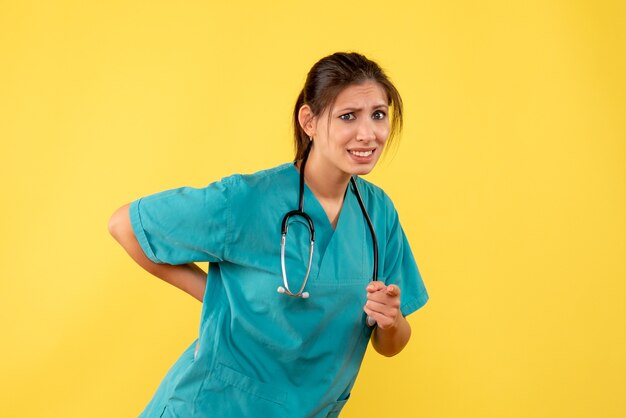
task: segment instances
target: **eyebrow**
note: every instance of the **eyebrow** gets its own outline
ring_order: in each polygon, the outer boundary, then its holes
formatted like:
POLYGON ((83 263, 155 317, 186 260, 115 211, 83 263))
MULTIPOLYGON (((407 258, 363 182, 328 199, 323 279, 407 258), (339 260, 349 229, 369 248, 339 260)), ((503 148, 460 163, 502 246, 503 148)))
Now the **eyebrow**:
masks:
MULTIPOLYGON (((364 108, 356 106, 352 106, 350 105, 345 107, 333 109, 337 112, 344 112, 349 111, 351 112, 363 110, 364 108)), ((375 110, 384 109, 388 109, 389 107, 386 103, 381 103, 376 105, 371 109, 375 110)))

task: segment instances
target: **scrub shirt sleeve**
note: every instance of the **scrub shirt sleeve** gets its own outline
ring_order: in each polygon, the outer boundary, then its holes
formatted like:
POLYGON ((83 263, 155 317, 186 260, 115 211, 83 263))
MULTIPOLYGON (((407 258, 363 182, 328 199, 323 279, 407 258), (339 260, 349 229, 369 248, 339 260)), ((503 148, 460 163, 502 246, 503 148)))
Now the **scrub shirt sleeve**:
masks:
POLYGON ((223 260, 228 236, 228 202, 223 182, 216 182, 204 188, 185 187, 162 192, 141 198, 130 204, 130 218, 132 227, 136 237, 147 257, 155 263, 176 265, 194 262, 218 262, 223 260))
POLYGON ((384 275, 387 279, 385 284, 395 284, 399 286, 401 290, 401 304, 400 308, 403 315, 407 316, 422 307, 428 301, 428 295, 408 241, 400 223, 398 214, 389 200, 390 208, 390 220, 389 233, 387 237, 386 257, 384 263, 384 275))

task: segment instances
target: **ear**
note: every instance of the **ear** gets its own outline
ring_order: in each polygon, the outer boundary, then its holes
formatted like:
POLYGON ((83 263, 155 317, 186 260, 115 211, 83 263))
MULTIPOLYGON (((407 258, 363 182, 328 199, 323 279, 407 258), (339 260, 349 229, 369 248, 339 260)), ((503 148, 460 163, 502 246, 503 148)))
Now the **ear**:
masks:
POLYGON ((313 137, 316 130, 316 125, 317 119, 309 106, 305 104, 306 105, 301 106, 298 113, 298 121, 300 125, 305 132, 308 136, 313 137))

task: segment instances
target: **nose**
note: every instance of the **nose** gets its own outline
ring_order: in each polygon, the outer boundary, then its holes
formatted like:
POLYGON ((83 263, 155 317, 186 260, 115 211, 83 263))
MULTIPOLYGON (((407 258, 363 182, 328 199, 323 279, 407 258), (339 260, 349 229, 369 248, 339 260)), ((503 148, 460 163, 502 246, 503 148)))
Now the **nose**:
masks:
POLYGON ((374 122, 368 118, 369 119, 361 120, 358 126, 357 131, 356 140, 362 142, 366 142, 375 141, 376 137, 376 133, 375 129, 374 122))

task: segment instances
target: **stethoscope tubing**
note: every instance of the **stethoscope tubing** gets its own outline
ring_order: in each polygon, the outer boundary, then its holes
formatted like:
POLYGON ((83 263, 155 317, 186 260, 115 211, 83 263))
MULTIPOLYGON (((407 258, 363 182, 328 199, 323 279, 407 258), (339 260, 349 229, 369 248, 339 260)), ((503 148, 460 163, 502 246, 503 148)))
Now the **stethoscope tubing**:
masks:
POLYGON ((283 278, 283 286, 278 288, 278 293, 283 293, 289 296, 308 298, 309 294, 308 292, 304 292, 309 276, 311 269, 314 250, 315 234, 313 221, 306 213, 300 210, 295 210, 287 213, 283 219, 281 229, 281 266, 283 278), (286 237, 288 230, 288 220, 294 216, 299 216, 303 218, 308 222, 310 235, 309 257, 307 270, 301 286, 298 292, 294 293, 289 288, 286 271, 285 258, 286 237))
MULTIPOLYGON (((315 230, 313 220, 303 211, 304 193, 304 174, 306 165, 311 148, 312 143, 309 143, 302 160, 300 171, 299 186, 298 209, 288 212, 283 218, 281 225, 281 266, 283 278, 283 286, 279 286, 278 292, 289 296, 307 298, 309 297, 309 293, 304 291, 310 274, 313 256, 315 239, 315 230), (288 282, 285 261, 285 250, 289 219, 296 216, 304 218, 307 222, 309 227, 310 237, 309 259, 306 273, 301 286, 297 293, 292 292, 289 287, 288 282)), ((370 231, 373 247, 373 264, 372 281, 378 281, 378 243, 373 224, 366 209, 356 182, 356 176, 351 176, 350 181, 360 207, 367 224, 370 231)), ((368 316, 367 321, 368 326, 373 327, 377 322, 368 316)))
POLYGON ((355 177, 353 175, 350 180, 352 185, 359 204, 370 231, 373 247, 373 265, 372 281, 378 281, 378 246, 377 239, 373 225, 365 206, 356 183, 355 177))

